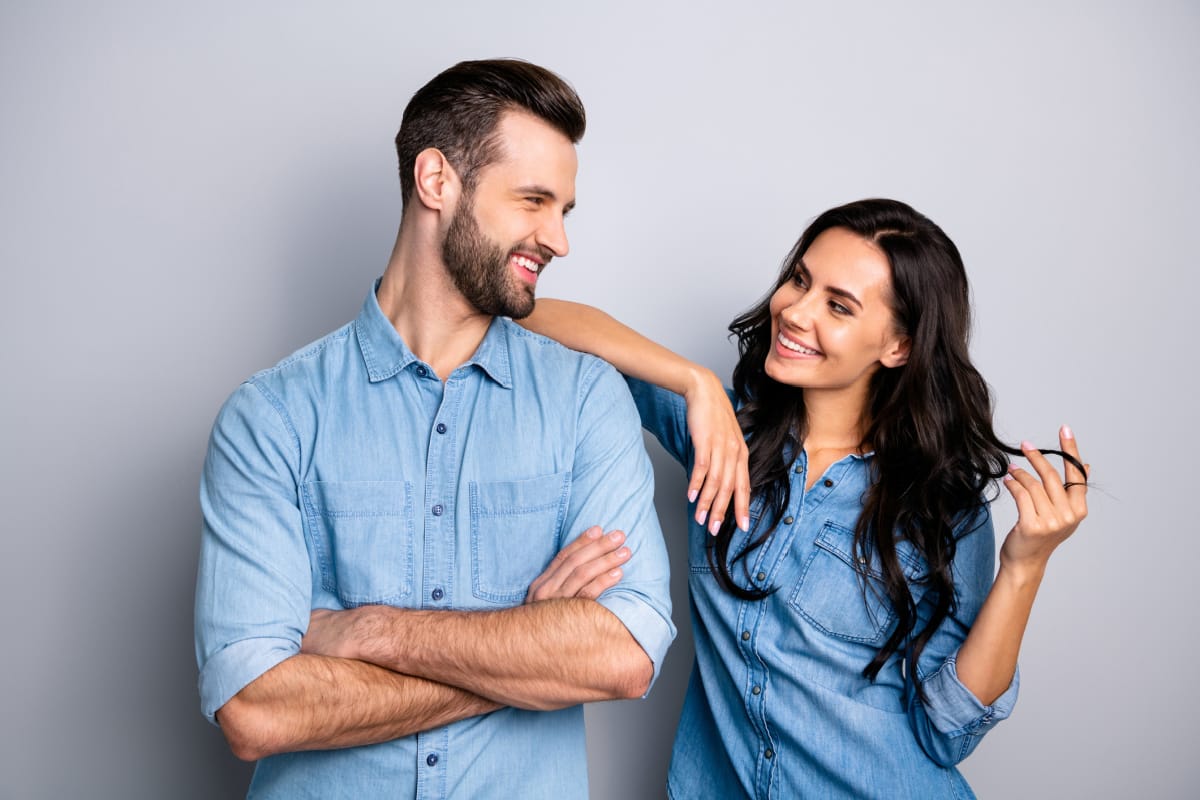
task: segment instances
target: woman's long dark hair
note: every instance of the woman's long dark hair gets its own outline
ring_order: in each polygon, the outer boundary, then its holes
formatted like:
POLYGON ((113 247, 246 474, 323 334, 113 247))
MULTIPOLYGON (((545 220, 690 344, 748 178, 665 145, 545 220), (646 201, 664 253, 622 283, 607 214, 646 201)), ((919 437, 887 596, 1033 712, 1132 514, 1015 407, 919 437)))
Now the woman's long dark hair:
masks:
POLYGON ((803 390, 774 381, 763 369, 772 341, 771 295, 793 277, 799 261, 820 234, 834 227, 848 230, 879 246, 891 266, 891 304, 897 328, 912 340, 905 366, 877 369, 870 379, 863 444, 873 448, 872 479, 853 537, 857 564, 870 563, 874 553, 881 568, 883 587, 897 617, 896 627, 863 672, 873 680, 889 657, 904 647, 913 676, 918 656, 939 624, 955 610, 952 564, 956 549, 955 529, 981 509, 989 486, 1008 471, 1007 454, 1020 455, 1020 451, 1001 442, 993 432, 990 390, 969 358, 970 302, 965 268, 956 246, 935 223, 901 202, 873 198, 834 208, 817 217, 790 252, 772 292, 729 325, 741 354, 733 374, 734 390, 741 403, 739 421, 748 439, 751 489, 768 524, 730 560, 735 525, 731 514, 709 543, 708 559, 722 588, 743 599, 760 599, 770 592, 734 581, 730 566, 739 561, 748 572, 747 556, 769 538, 790 499, 789 471, 805 440, 806 420, 803 390), (895 549, 897 540, 910 541, 928 564, 925 595, 935 602, 932 615, 923 630, 915 631, 917 608, 895 549))

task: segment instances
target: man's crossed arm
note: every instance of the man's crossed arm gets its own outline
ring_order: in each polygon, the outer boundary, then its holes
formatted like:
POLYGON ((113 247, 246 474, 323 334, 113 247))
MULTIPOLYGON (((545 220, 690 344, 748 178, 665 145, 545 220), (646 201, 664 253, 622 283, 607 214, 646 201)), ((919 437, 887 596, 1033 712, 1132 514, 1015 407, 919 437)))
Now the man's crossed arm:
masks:
POLYGON ((631 556, 621 532, 603 533, 595 526, 564 548, 531 586, 524 605, 498 611, 431 611, 367 605, 348 611, 314 610, 300 653, 286 659, 243 688, 216 713, 234 755, 249 760, 289 751, 348 747, 387 741, 508 706, 545 711, 591 701, 640 697, 646 693, 654 672, 650 659, 616 616, 593 600, 621 579, 620 565, 631 556))

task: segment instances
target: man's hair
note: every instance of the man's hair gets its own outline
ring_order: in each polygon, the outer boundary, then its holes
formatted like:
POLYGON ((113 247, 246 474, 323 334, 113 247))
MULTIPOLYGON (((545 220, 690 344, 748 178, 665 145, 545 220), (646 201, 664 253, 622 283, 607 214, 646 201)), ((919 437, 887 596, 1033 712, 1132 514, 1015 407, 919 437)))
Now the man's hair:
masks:
POLYGON ((439 74, 414 94, 407 106, 396 138, 403 202, 406 208, 414 189, 414 166, 417 155, 427 148, 438 148, 458 173, 467 192, 472 190, 480 170, 500 157, 501 142, 495 131, 503 113, 511 110, 528 112, 543 120, 576 144, 582 138, 586 125, 584 106, 576 93, 561 77, 542 67, 515 58, 461 62, 439 74))

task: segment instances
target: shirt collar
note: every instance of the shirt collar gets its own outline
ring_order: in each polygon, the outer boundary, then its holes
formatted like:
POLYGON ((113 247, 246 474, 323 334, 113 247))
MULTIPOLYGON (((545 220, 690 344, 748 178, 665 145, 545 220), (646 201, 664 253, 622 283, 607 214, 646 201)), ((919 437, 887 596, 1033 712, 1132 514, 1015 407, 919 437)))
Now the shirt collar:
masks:
MULTIPOLYGON (((371 382, 379 382, 394 376, 413 363, 420 363, 419 359, 413 354, 379 306, 376 294, 379 284, 378 278, 368 293, 354 324, 361 353, 371 382)), ((471 358, 463 366, 476 365, 496 383, 507 389, 512 388, 508 338, 509 326, 514 324, 505 318, 493 318, 484 338, 471 358)))

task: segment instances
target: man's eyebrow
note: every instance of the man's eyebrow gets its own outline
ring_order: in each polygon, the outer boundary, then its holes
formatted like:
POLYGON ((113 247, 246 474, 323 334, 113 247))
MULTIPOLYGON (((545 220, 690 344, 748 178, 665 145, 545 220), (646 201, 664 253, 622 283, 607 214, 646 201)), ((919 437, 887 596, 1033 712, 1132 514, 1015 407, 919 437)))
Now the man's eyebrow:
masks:
MULTIPOLYGON (((518 187, 515 192, 522 195, 536 195, 544 198, 552 202, 558 199, 554 191, 544 186, 536 184, 532 184, 518 187)), ((576 202, 573 200, 564 205, 564 213, 568 212, 575 208, 576 202)))
MULTIPOLYGON (((833 286, 827 286, 826 291, 831 294, 848 300, 854 304, 860 309, 864 308, 862 302, 852 293, 847 290, 833 286)), ((811 282, 811 274, 802 257, 797 260, 796 271, 811 282)))

